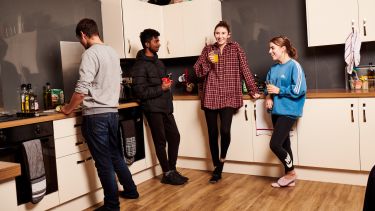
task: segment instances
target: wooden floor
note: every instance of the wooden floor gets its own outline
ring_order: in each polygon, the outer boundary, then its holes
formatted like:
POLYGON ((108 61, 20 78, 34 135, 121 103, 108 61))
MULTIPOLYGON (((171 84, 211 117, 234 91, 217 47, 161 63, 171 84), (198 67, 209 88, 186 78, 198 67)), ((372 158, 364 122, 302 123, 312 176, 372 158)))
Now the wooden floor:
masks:
MULTIPOLYGON (((237 174, 223 173, 223 179, 216 184, 209 184, 210 172, 187 169, 178 169, 182 174, 190 178, 189 182, 185 185, 181 186, 176 186, 161 184, 159 178, 152 179, 138 185, 138 190, 140 194, 140 198, 135 200, 125 199, 121 199, 121 210, 133 211, 138 210, 184 210, 188 211, 201 210, 207 211, 216 210, 230 211, 233 210, 239 211, 248 210, 260 211, 287 210, 306 211, 310 210, 339 211, 351 211, 362 210, 365 188, 361 186, 346 185, 298 180, 295 187, 281 188, 272 188, 270 185, 276 178, 263 177, 237 174)), ((95 206, 86 210, 88 211, 93 210, 95 206)))

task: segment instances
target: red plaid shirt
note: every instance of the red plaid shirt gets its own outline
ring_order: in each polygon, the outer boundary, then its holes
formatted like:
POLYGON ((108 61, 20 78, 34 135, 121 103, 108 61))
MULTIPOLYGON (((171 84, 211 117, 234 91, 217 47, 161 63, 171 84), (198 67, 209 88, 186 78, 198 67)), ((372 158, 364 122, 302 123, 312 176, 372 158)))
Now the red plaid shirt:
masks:
POLYGON ((207 56, 209 52, 215 49, 219 51, 219 47, 216 42, 214 45, 209 45, 204 48, 200 56, 194 66, 195 72, 197 76, 204 79, 201 99, 202 107, 210 109, 219 109, 227 107, 238 108, 242 107, 243 103, 242 92, 242 78, 244 79, 250 95, 258 92, 253 76, 248 66, 247 60, 244 52, 237 42, 229 41, 224 47, 223 52, 219 54, 219 62, 215 64, 211 63, 207 56))

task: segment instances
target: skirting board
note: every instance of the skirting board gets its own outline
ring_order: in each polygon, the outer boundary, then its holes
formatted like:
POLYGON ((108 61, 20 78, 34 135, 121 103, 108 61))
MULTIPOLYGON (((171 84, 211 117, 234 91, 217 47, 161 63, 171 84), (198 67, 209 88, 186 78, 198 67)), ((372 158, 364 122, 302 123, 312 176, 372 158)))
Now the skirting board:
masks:
MULTIPOLYGON (((305 180, 336 183, 355 185, 366 186, 369 172, 361 171, 350 171, 333 169, 315 168, 302 167, 296 166, 295 169, 298 175, 298 179, 305 180)), ((257 163, 241 162, 226 161, 224 167, 223 172, 252 175, 274 177, 279 177, 283 175, 283 168, 281 165, 257 163)), ((213 168, 211 160, 207 159, 192 158, 182 157, 178 158, 177 166, 182 168, 186 168, 202 170, 207 170, 212 171, 213 168)))

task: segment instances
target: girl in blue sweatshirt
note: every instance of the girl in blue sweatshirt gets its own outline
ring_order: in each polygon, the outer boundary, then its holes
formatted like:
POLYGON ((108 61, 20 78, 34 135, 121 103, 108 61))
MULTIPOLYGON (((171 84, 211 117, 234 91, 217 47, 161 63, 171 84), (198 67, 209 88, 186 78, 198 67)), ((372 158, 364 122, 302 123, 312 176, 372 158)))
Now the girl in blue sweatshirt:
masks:
POLYGON ((272 120, 274 128, 270 143, 270 147, 271 149, 283 164, 285 169, 285 175, 272 184, 273 187, 281 187, 294 186, 297 176, 294 167, 289 133, 298 118, 302 116, 302 113, 306 95, 306 82, 304 72, 300 64, 295 60, 297 57, 297 52, 287 37, 283 36, 279 36, 271 39, 269 45, 269 53, 274 61, 278 62, 271 67, 266 77, 267 90, 265 91, 266 99, 266 108, 272 115, 272 120))

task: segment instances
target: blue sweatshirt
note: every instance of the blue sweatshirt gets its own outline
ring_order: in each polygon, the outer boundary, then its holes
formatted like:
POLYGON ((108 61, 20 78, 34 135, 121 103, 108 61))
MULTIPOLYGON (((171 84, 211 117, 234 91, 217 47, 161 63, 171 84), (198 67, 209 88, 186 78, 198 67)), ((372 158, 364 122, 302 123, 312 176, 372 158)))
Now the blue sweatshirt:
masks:
MULTIPOLYGON (((303 108, 306 96, 306 81, 304 72, 301 66, 298 62, 293 59, 291 59, 283 65, 278 63, 273 65, 268 72, 266 80, 269 81, 280 89, 280 94, 273 94, 273 105, 272 114, 277 115, 281 115, 288 116, 292 118, 296 118, 301 117, 303 112, 303 108)), ((268 94, 266 90, 265 95, 268 94)))

